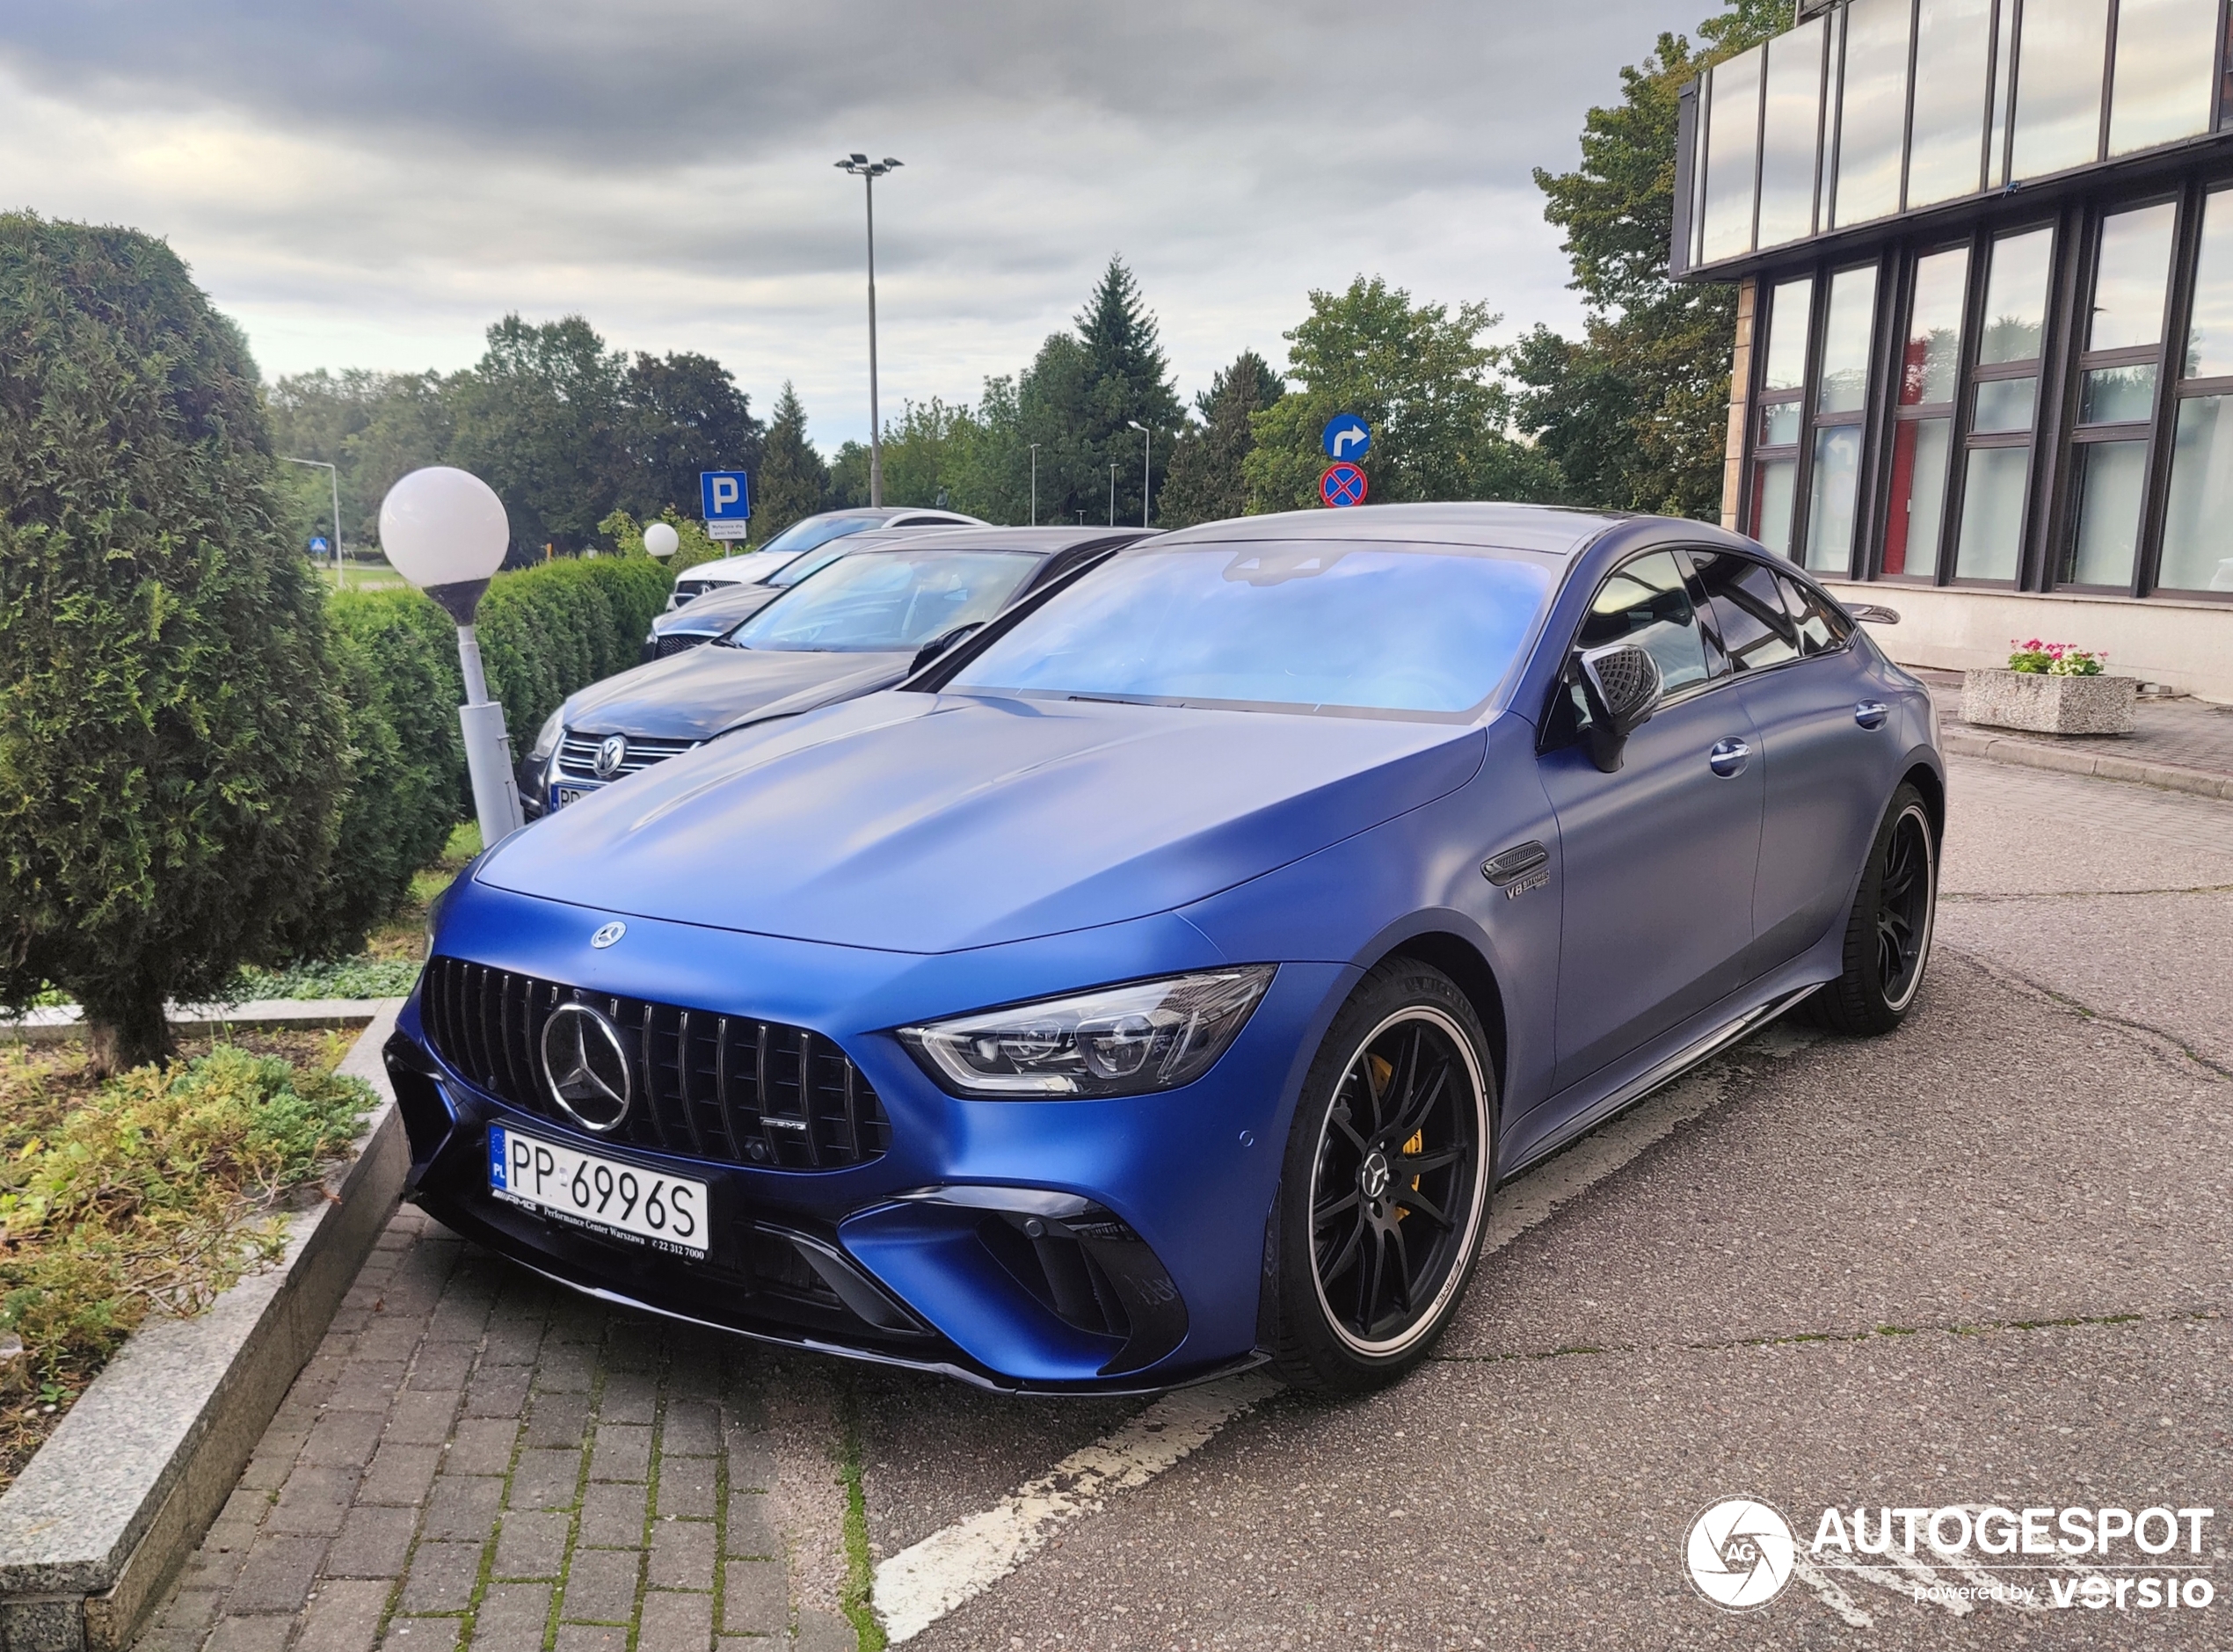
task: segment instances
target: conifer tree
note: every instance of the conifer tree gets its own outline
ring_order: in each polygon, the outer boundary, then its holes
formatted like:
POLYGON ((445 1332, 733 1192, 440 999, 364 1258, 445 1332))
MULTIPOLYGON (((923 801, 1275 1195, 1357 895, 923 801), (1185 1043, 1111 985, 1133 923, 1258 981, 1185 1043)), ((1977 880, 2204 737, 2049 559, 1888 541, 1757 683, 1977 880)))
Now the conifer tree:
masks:
POLYGON ((760 471, 754 482, 753 530, 755 542, 765 543, 796 521, 825 509, 832 483, 827 465, 806 437, 806 413, 792 382, 786 381, 776 402, 762 444, 760 471))

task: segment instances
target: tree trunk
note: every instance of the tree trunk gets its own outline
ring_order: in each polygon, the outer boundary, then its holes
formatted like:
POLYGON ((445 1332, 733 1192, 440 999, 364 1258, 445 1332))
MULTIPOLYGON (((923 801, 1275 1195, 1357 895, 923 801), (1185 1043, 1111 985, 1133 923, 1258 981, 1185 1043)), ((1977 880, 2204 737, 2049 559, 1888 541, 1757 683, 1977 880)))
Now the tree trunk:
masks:
POLYGON ((89 997, 84 1001, 90 1068, 96 1077, 111 1077, 137 1066, 164 1059, 172 1051, 161 991, 152 988, 96 1003, 89 997))

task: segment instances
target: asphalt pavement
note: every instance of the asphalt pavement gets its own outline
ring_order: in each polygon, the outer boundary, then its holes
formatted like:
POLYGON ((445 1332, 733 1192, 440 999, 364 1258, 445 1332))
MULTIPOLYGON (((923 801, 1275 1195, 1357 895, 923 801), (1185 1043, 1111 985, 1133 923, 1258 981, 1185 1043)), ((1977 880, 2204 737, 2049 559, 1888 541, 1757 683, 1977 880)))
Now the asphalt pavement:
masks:
POLYGON ((1824 1509, 2214 1508, 2200 1550, 2149 1561, 2180 1587, 2233 1590, 2233 804, 2108 782, 1957 761, 1937 958, 1915 1015, 1894 1037, 1858 1042, 1778 1025, 1501 1192, 1489 1255, 1458 1322, 1422 1371, 1374 1398, 1339 1404, 1227 1386, 1160 1402, 1003 1400, 947 1383, 687 1337, 560 1296, 404 1214, 148 1647, 689 1648, 847 1644, 868 1575, 920 1648, 2233 1646, 2233 1603, 2142 1611, 2117 1566, 2049 1555, 2018 1575, 1933 1554, 1807 1554, 1824 1509), (1765 1605, 1729 1612, 1694 1586, 1684 1545, 1701 1510, 1735 1496, 1771 1504, 1794 1528, 1802 1561, 1765 1605), (922 1557, 978 1569, 923 1608, 922 1557), (2039 1603, 1980 1597, 2015 1581, 2039 1603))

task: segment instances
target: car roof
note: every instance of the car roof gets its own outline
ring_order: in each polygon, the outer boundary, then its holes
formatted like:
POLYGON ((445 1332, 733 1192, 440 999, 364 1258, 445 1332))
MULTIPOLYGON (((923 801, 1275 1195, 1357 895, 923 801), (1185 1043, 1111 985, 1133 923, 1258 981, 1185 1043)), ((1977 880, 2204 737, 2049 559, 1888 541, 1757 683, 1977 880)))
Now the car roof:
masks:
POLYGON ((1624 513, 1523 504, 1454 502, 1371 506, 1340 510, 1309 510, 1233 519, 1175 531, 1162 538, 1169 544, 1307 540, 1437 543, 1521 550, 1559 556, 1574 556, 1612 527, 1632 519, 1624 513))
POLYGON ((1087 547, 1127 545, 1156 535, 1153 530, 1137 528, 1008 528, 985 526, 900 533, 872 530, 852 537, 857 543, 848 555, 876 554, 883 551, 915 550, 927 548, 958 550, 984 549, 1018 550, 1049 556, 1087 547))

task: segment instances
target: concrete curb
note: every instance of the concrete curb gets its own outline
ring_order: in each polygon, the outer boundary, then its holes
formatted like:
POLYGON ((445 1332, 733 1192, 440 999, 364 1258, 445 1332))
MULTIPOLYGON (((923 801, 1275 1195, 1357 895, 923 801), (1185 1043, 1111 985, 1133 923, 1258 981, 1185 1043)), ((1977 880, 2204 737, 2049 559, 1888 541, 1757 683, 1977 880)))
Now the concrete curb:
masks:
POLYGON ((6 1652, 118 1652, 128 1646, 224 1503, 291 1383, 321 1342, 344 1296, 396 1207, 408 1163, 407 1148, 379 1051, 395 1024, 396 1006, 385 1006, 371 1022, 339 1068, 372 1084, 380 1099, 352 1160, 328 1176, 317 1204, 292 1216, 281 1264, 238 1282, 197 1319, 152 1321, 135 1333, 0 1500, 0 1647, 6 1652))
POLYGON ((2086 749, 2068 749, 2020 738, 1989 735, 1967 729, 1944 729, 1941 740, 1946 753, 1977 757, 2001 763, 2058 772, 2087 775, 2225 800, 2233 800, 2233 777, 2176 765, 2142 761, 2086 749))
MULTIPOLYGON (((372 1000, 282 1000, 252 1001, 233 1005, 172 1005, 167 1017, 174 1032, 206 1035, 228 1030, 305 1030, 339 1029, 363 1024, 402 1005, 404 998, 372 1000)), ((73 1004, 32 1010, 19 1020, 0 1020, 0 1042, 58 1043, 78 1035, 84 1026, 82 1010, 73 1004)))

